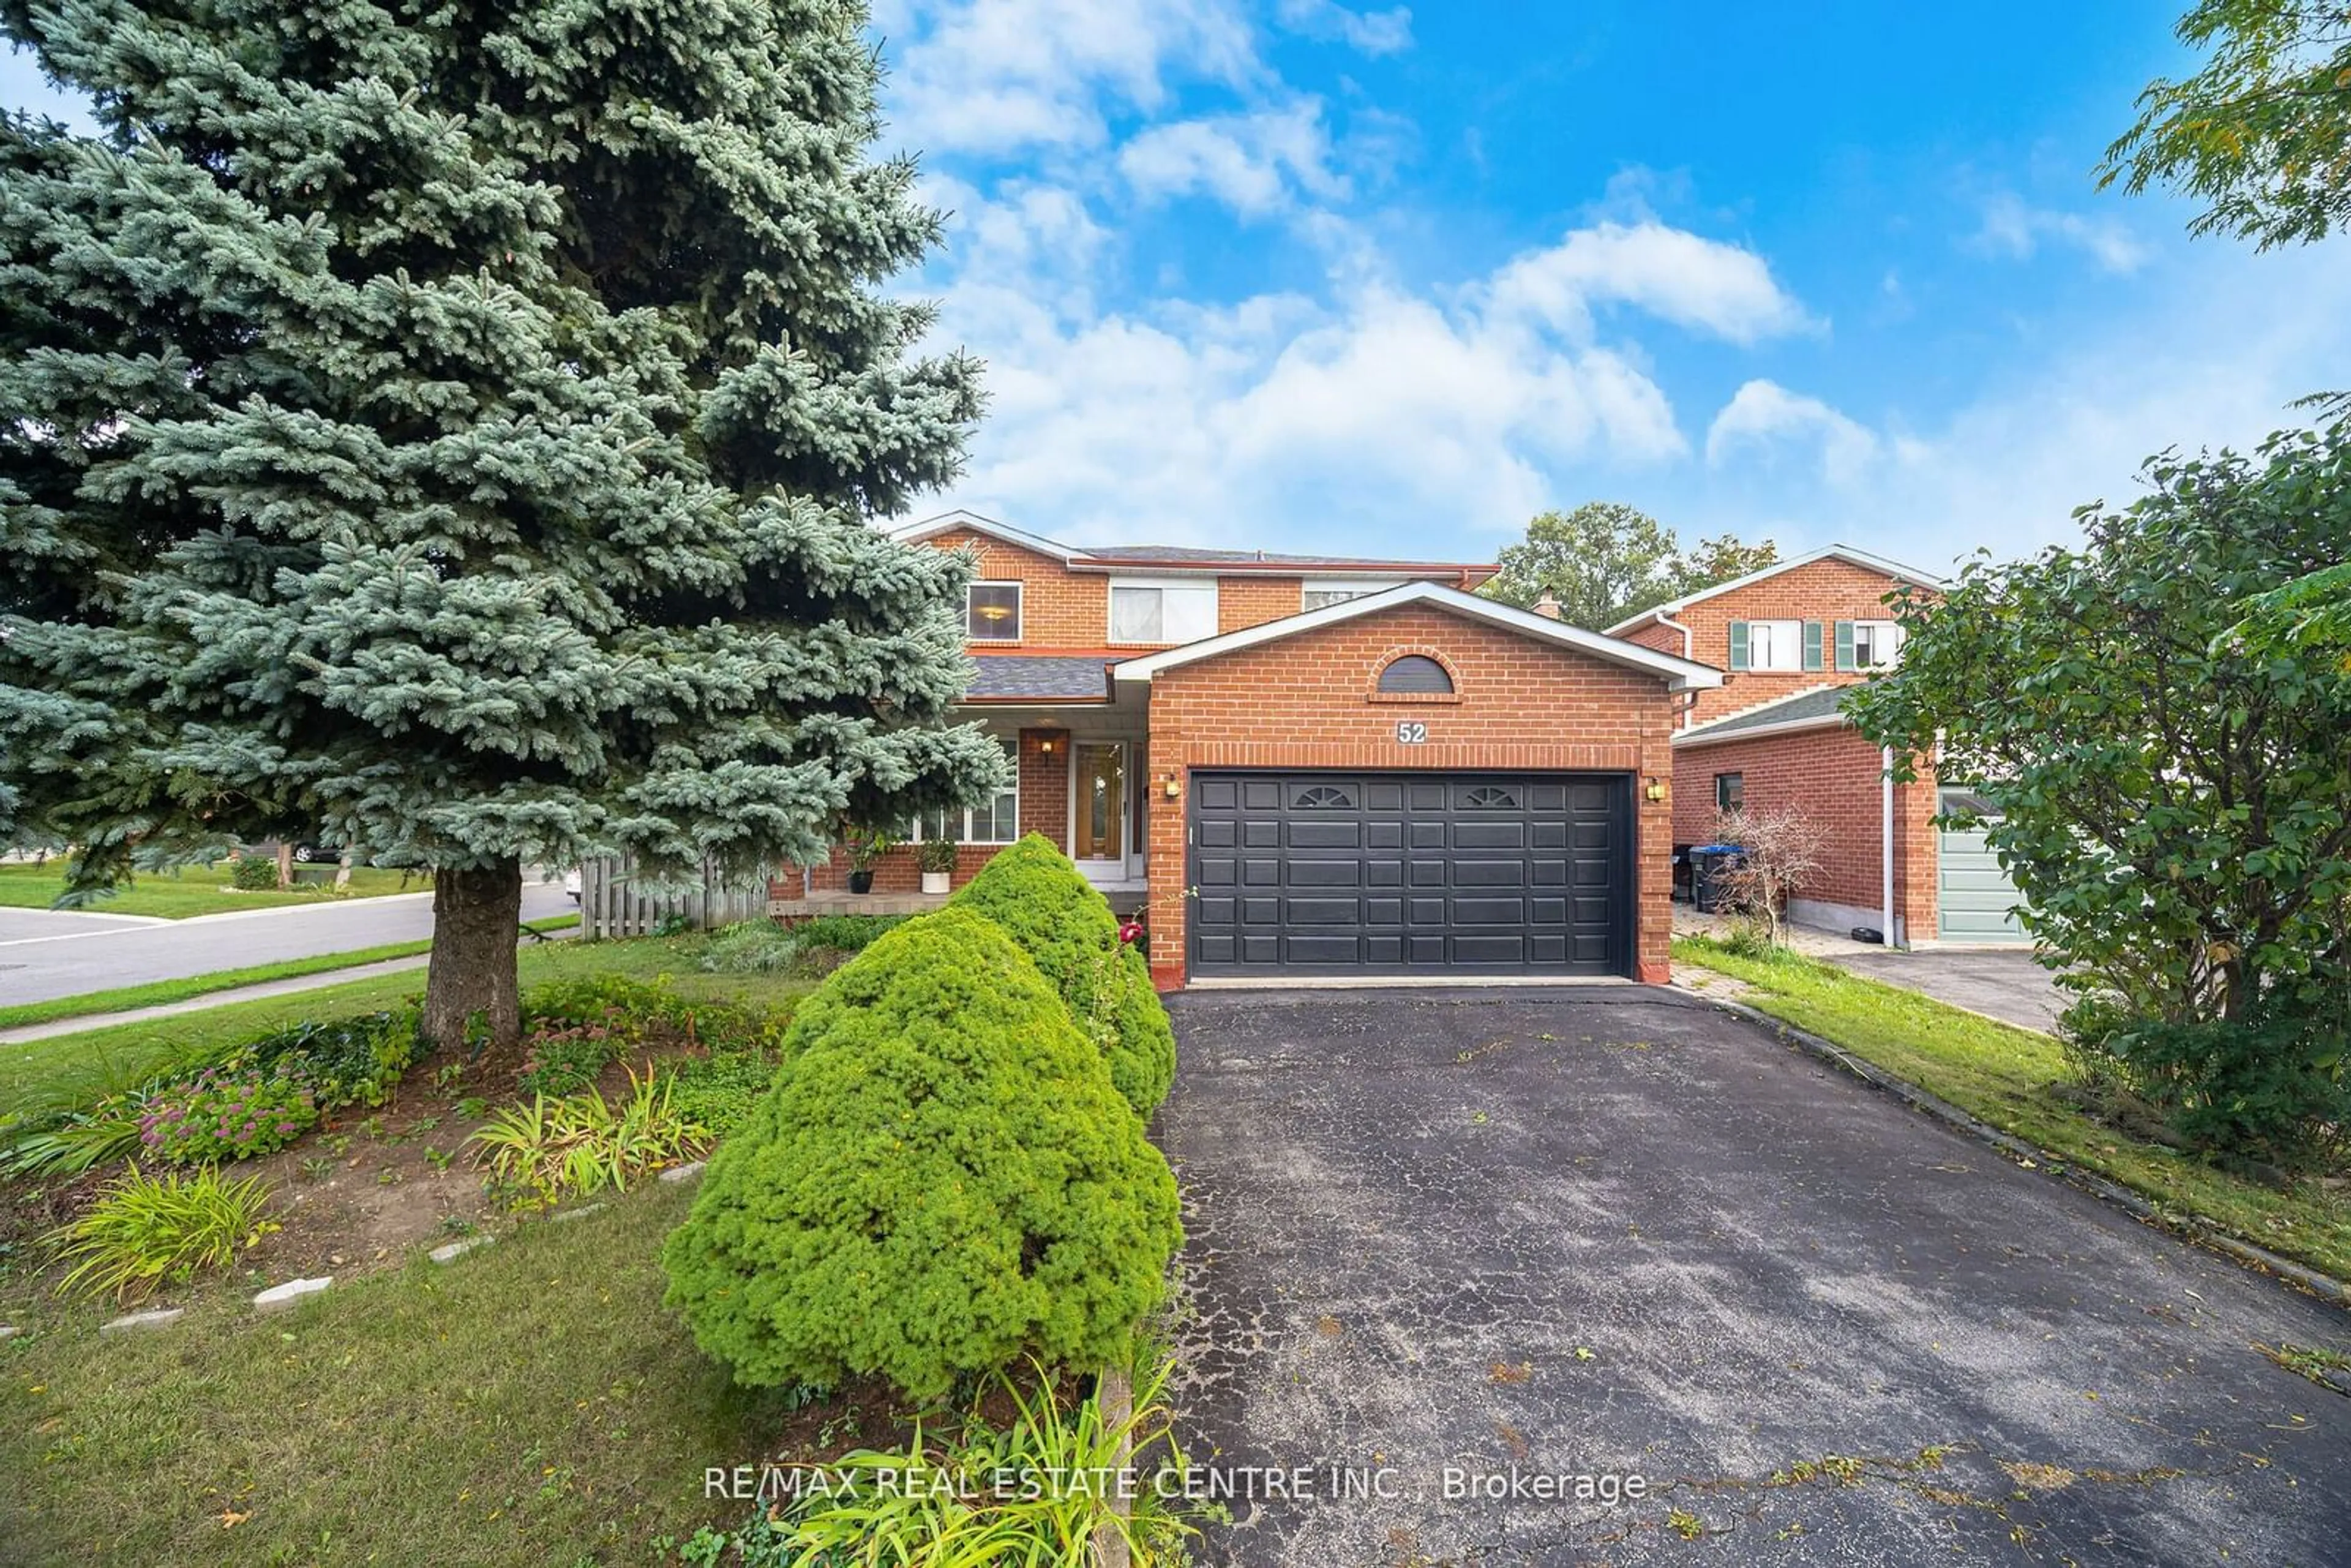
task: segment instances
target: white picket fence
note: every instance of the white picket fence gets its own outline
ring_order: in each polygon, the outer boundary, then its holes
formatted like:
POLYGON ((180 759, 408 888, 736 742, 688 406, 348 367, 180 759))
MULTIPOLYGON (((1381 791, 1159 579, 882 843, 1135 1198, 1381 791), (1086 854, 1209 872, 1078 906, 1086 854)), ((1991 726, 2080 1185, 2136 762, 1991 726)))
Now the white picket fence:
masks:
POLYGON ((705 860, 698 883, 639 883, 631 858, 590 860, 581 865, 581 936, 590 939, 646 936, 680 918, 695 928, 706 929, 767 915, 769 893, 766 878, 749 882, 726 879, 715 863, 705 860))

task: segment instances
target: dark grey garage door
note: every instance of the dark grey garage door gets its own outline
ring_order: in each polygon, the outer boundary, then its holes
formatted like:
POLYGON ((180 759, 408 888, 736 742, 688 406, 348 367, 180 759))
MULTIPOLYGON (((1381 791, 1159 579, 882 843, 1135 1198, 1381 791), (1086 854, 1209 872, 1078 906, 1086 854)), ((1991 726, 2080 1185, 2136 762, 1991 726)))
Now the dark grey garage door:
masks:
POLYGON ((1627 975, 1633 945, 1631 778, 1616 775, 1241 773, 1196 774, 1190 792, 1190 972, 1200 977, 1259 973, 1402 974, 1443 971, 1495 974, 1627 975))

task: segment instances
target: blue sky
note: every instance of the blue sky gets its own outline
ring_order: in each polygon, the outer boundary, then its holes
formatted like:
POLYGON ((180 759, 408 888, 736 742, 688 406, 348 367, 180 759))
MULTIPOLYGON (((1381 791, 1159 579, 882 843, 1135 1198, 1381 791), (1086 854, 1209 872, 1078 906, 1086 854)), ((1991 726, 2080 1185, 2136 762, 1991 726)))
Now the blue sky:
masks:
MULTIPOLYGON (((2261 255, 2233 241, 2187 239, 2185 204, 2095 191, 2093 168, 2149 77, 2193 68, 2168 32, 2182 0, 1952 6, 1564 4, 1372 5, 1348 0, 878 0, 874 26, 891 67, 884 146, 921 152, 926 197, 951 213, 948 247, 905 286, 942 301, 940 336, 986 358, 993 402, 963 481, 921 511, 962 505, 1075 543, 1174 542, 1488 559, 1539 509, 1603 497, 1641 505, 1688 537, 1729 531, 1797 549, 1840 539, 1933 568, 1980 545, 2005 556, 2074 536, 2074 506, 2131 496, 2138 460, 2161 447, 2246 443, 2291 418, 2290 398, 2351 381, 2351 276, 2341 245, 2261 255)), ((53 100, 23 61, 0 62, 0 96, 19 106, 53 100)))

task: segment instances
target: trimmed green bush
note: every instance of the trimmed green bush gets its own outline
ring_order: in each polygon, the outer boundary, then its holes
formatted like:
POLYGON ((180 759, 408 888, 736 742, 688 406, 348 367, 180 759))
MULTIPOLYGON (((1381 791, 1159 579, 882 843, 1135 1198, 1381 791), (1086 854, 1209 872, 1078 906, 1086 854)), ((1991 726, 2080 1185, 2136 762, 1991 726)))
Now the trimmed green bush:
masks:
POLYGON ((1159 1301, 1165 1268, 1182 1238, 1174 1176, 1110 1083, 1105 1067, 1035 966, 1002 930, 975 910, 947 908, 887 933, 804 1002, 785 1040, 785 1063, 768 1097, 714 1156, 689 1218, 667 1241, 668 1303, 683 1312, 699 1344, 747 1385, 836 1385, 852 1375, 878 1375, 921 1399, 1032 1355, 1050 1365, 1090 1366, 1123 1354, 1131 1329, 1159 1301))
POLYGON ((1173 1028, 1153 986, 1143 954, 1120 943, 1116 918, 1103 897, 1049 840, 1032 833, 996 855, 949 903, 983 913, 1009 934, 1059 992, 1077 1023, 1104 1051, 1113 1082, 1139 1115, 1147 1119, 1166 1096, 1176 1070, 1173 1028))

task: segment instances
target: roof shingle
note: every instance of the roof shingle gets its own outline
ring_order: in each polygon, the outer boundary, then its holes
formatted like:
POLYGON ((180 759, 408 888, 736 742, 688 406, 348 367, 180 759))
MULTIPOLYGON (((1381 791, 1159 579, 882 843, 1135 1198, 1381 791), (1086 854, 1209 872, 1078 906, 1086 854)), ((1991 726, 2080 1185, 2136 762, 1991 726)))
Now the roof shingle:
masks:
POLYGON ((979 699, 1101 700, 1107 695, 1105 660, 1094 657, 996 654, 970 656, 976 671, 967 696, 979 699))

